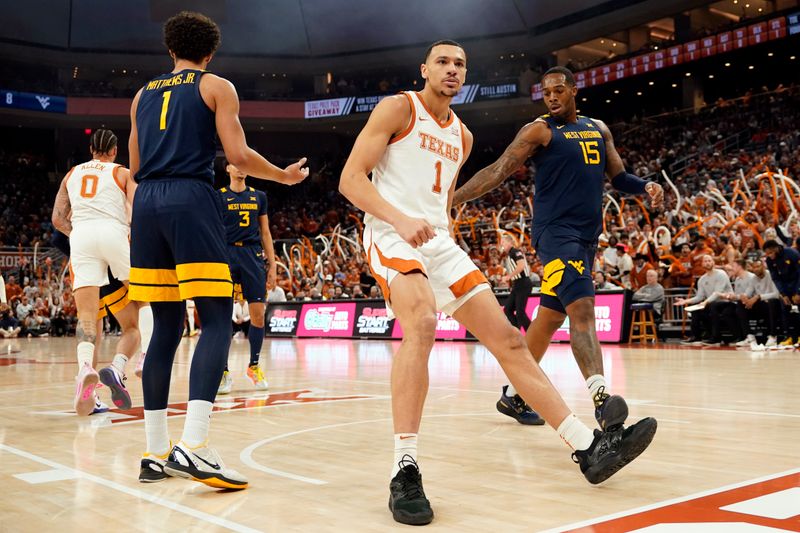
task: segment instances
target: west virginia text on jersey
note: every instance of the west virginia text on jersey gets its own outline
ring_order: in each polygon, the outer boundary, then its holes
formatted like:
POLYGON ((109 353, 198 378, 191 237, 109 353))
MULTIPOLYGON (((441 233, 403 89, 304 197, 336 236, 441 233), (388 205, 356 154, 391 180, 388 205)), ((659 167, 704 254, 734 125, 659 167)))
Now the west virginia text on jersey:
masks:
POLYGON ((547 114, 537 119, 544 122, 551 128, 552 136, 550 143, 533 157, 536 168, 534 203, 533 238, 535 242, 545 229, 555 235, 578 238, 587 242, 594 242, 601 229, 601 210, 606 164, 606 149, 602 134, 590 117, 579 116, 575 123, 563 123, 547 114))
POLYGON ((251 187, 246 187, 245 190, 237 193, 225 187, 219 190, 223 203, 223 219, 226 230, 226 237, 228 245, 242 246, 261 245, 259 217, 267 214, 267 201, 266 194, 251 187))

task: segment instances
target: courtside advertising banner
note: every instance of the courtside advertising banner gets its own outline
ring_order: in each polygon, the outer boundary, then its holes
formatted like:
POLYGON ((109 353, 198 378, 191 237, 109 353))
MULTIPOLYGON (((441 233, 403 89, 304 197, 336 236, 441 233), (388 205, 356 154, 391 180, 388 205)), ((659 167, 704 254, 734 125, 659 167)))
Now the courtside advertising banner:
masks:
MULTIPOLYGON (((620 342, 622 338, 622 332, 625 313, 624 303, 625 299, 624 292, 614 294, 596 294, 595 299, 595 316, 597 336, 600 342, 620 342)), ((557 332, 553 335, 553 340, 566 341, 570 340, 569 329, 569 318, 567 318, 557 332)), ((528 301, 526 311, 531 318, 535 318, 538 312, 539 304, 539 296, 531 296, 528 301)))
MULTIPOLYGON (((404 333, 397 319, 387 317, 385 303, 381 300, 336 300, 330 301, 272 303, 268 305, 266 321, 266 336, 326 337, 333 338, 364 338, 401 339, 404 333)), ((595 298, 595 315, 598 338, 601 342, 620 342, 623 337, 623 329, 626 316, 625 295, 622 291, 608 294, 597 294, 595 298)), ((460 323, 440 311, 437 315, 436 340, 461 340, 474 338, 460 323)), ((569 323, 568 318, 552 339, 558 341, 569 341, 569 323)), ((539 305, 539 296, 530 296, 526 310, 530 317, 535 318, 539 305)), ((498 296, 498 305, 504 305, 506 296, 498 296)))
POLYGON ((302 304, 283 303, 281 304, 269 304, 267 308, 265 328, 267 336, 296 336, 298 324, 302 304))
POLYGON ((358 303, 356 309, 356 319, 352 337, 378 338, 391 338, 394 330, 395 319, 388 318, 386 308, 383 302, 362 303, 358 303))
POLYGON ((352 337, 356 311, 356 303, 349 302, 332 301, 328 302, 304 304, 301 312, 297 335, 301 337, 352 337))

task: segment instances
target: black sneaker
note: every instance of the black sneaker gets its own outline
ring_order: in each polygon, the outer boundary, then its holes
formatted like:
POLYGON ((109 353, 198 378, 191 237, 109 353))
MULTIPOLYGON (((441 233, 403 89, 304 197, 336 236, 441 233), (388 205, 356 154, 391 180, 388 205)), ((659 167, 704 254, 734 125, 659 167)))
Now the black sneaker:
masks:
POLYGON ((168 455, 168 453, 163 456, 158 456, 150 453, 146 453, 142 456, 140 468, 139 481, 143 483, 150 483, 159 482, 171 476, 164 472, 164 468, 168 455))
POLYGON ((615 395, 610 395, 605 392, 605 387, 601 386, 598 390, 593 399, 595 407, 595 418, 603 431, 611 431, 621 427, 627 418, 629 412, 627 404, 621 396, 615 395))
POLYGON ((390 482, 390 491, 389 508, 392 512, 394 520, 401 523, 411 525, 424 525, 430 523, 434 516, 429 501, 426 497, 422 485, 421 475, 417 463, 408 455, 404 455, 399 463, 400 470, 390 482))
POLYGON ((594 440, 591 446, 586 450, 575 451, 572 455, 573 461, 579 464, 581 471, 589 482, 593 484, 598 484, 606 480, 637 457, 648 447, 656 432, 657 426, 656 420, 652 418, 646 418, 627 428, 620 428, 614 431, 603 432, 599 430, 594 430, 594 440))
POLYGON ((496 407, 499 412, 517 420, 520 424, 529 425, 545 425, 545 420, 527 405, 525 401, 517 394, 510 398, 507 394, 508 385, 504 385, 502 389, 501 397, 496 404, 496 407))

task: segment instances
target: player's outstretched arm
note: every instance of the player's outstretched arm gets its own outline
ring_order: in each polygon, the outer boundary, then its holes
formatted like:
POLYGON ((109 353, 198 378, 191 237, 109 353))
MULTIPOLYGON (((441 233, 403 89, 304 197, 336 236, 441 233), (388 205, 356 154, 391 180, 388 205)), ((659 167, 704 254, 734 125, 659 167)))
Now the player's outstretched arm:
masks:
POLYGON ((393 135, 405 130, 411 119, 411 112, 408 101, 405 96, 399 95, 386 98, 379 103, 372 112, 366 125, 357 138, 340 177, 339 191, 343 195, 359 209, 393 226, 400 236, 414 247, 420 246, 435 236, 434 229, 427 221, 407 216, 381 196, 368 177, 383 155, 393 135))
POLYGON ((481 170, 456 191, 453 200, 455 206, 480 197, 497 187, 525 162, 538 148, 549 142, 549 128, 544 122, 536 121, 522 127, 512 142, 495 162, 481 170))
POLYGON ((621 158, 616 150, 611 132, 604 122, 598 120, 594 120, 597 124, 603 136, 606 148, 606 175, 610 178, 612 186, 617 190, 631 194, 649 194, 653 208, 659 208, 663 201, 663 189, 660 184, 644 180, 632 174, 627 173, 621 158))
POLYGON ((51 219, 54 227, 59 231, 69 237, 72 229, 71 220, 71 205, 66 185, 69 174, 62 179, 54 204, 51 219))
POLYGON ((229 162, 250 176, 262 179, 270 180, 289 185, 297 184, 305 179, 309 173, 308 167, 303 167, 307 158, 302 158, 298 161, 282 169, 271 163, 247 145, 245 135, 239 120, 239 100, 234 86, 229 81, 214 75, 208 74, 201 77, 201 93, 208 104, 210 99, 212 108, 215 113, 216 128, 224 149, 225 155, 229 162))
POLYGON ((265 214, 258 217, 262 242, 262 246, 268 262, 267 277, 267 287, 269 291, 275 288, 277 277, 277 263, 275 255, 273 239, 270 231, 268 215, 265 214))

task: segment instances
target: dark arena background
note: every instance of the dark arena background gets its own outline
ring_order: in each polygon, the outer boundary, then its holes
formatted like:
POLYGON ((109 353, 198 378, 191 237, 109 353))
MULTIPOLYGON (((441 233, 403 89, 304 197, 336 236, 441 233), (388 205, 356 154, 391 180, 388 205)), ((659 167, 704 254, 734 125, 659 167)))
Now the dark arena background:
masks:
MULTIPOLYGON (((385 507, 393 457, 392 421, 393 361, 410 340, 385 304, 386 281, 368 265, 363 213, 339 192, 340 176, 356 139, 379 102, 402 91, 423 91, 420 67, 430 44, 443 38, 459 42, 467 59, 466 80, 449 105, 475 138, 470 157, 459 170, 457 187, 500 158, 522 127, 548 112, 543 75, 550 67, 563 66, 574 72, 577 114, 606 122, 626 171, 664 188, 661 207, 605 183, 598 248, 589 270, 595 285, 594 317, 606 388, 628 400, 630 424, 650 416, 658 420, 658 432, 644 455, 599 486, 588 483, 553 429, 519 423, 500 409, 508 379, 490 350, 452 316, 438 311, 417 457, 435 517, 427 527, 437 531, 733 532, 800 531, 800 408, 800 85, 800 3, 795 0, 456 0, 385 2, 358 0, 0 0, 0 482, 7 488, 0 504, 0 532, 84 531, 89 527, 128 531, 385 531, 403 528, 385 507), (248 176, 246 185, 267 194, 266 225, 273 240, 276 278, 268 287, 258 381, 249 366, 253 323, 236 285, 228 368, 213 406, 210 441, 231 467, 250 480, 248 490, 220 490, 179 479, 140 484, 138 467, 146 448, 143 387, 136 368, 145 344, 137 345, 124 373, 130 404, 116 404, 107 386, 97 388, 98 403, 92 416, 78 416, 74 405, 80 330, 69 258, 54 243, 54 203, 63 179, 74 167, 93 159, 88 147, 96 129, 112 130, 118 138, 117 164, 130 165, 131 104, 139 88, 174 68, 161 32, 166 20, 184 10, 205 13, 218 24, 223 39, 207 70, 232 82, 240 100, 239 118, 249 146, 282 169, 305 156, 310 176, 293 187, 248 176), (707 293, 703 278, 715 273, 731 282, 728 290, 707 293)), ((454 239, 486 277, 499 305, 507 308, 518 260, 530 281, 524 313, 534 320, 554 275, 531 240, 538 169, 530 157, 493 191, 450 210, 454 239), (510 260, 504 237, 521 253, 510 260)), ((554 333, 540 367, 573 412, 592 429, 597 423, 567 319, 554 333)), ((189 302, 173 369, 166 417, 174 445, 189 411, 189 377, 195 349, 204 336, 202 314, 189 302)), ((115 362, 122 330, 112 305, 99 322, 95 353, 97 370, 115 362)), ((229 187, 225 150, 217 140, 214 188, 229 187)))

